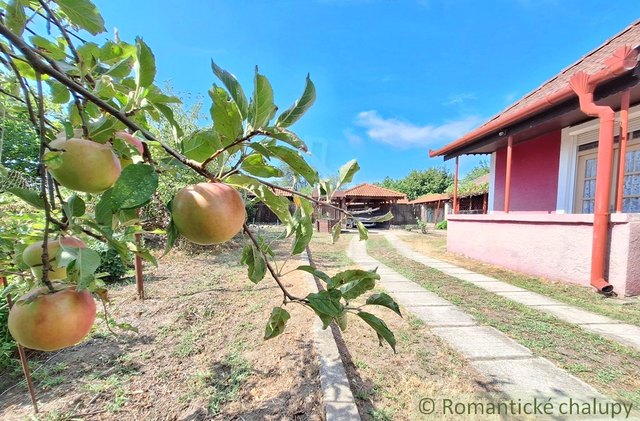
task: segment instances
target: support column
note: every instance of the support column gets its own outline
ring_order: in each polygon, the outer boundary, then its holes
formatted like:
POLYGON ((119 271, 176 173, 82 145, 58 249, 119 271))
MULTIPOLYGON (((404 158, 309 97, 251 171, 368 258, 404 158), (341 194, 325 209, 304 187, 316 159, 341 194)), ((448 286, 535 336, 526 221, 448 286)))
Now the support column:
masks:
POLYGON ((620 138, 619 148, 618 173, 616 191, 616 206, 615 211, 621 214, 623 205, 625 167, 626 163, 626 152, 628 137, 629 114, 630 98, 630 90, 626 90, 622 95, 621 100, 620 123, 619 140, 620 138))
POLYGON ((453 204, 454 207, 453 212, 454 214, 458 214, 458 184, 459 162, 459 156, 457 156, 456 159, 455 169, 454 180, 453 204))
POLYGON ((505 192, 505 199, 504 212, 509 214, 510 206, 510 196, 511 174, 512 155, 513 141, 513 136, 508 136, 507 156, 506 169, 505 192))

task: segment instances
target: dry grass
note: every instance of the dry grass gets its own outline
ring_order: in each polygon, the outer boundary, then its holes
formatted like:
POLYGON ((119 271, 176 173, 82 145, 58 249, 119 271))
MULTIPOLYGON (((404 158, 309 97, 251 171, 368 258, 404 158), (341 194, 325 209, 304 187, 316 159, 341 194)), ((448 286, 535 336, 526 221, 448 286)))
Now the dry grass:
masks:
POLYGON ((580 307, 615 319, 640 326, 640 300, 635 304, 622 306, 603 295, 594 293, 592 288, 549 280, 508 270, 504 268, 487 264, 455 254, 446 251, 446 237, 430 235, 403 235, 399 237, 419 252, 440 260, 445 261, 478 273, 493 277, 497 279, 541 294, 558 300, 574 306, 580 307))
MULTIPOLYGON (((449 396, 465 402, 485 402, 489 399, 505 399, 502 395, 495 389, 455 351, 431 332, 430 328, 402 308, 403 318, 386 309, 367 310, 382 318, 394 333, 397 341, 397 355, 387 345, 379 346, 375 333, 358 317, 350 317, 347 331, 338 335, 338 343, 360 414, 363 420, 409 420, 428 419, 418 412, 418 401, 422 398, 433 398, 437 400, 449 396)), ((323 234, 315 234, 311 247, 313 259, 318 268, 332 275, 348 264, 354 265, 346 255, 346 250, 353 235, 343 234, 337 245, 331 245, 330 236, 323 234)), ((434 414, 432 419, 460 419, 459 415, 434 414)), ((499 419, 497 416, 466 416, 465 419, 499 419)))
POLYGON ((368 251, 370 255, 410 279, 418 283, 474 316, 478 322, 492 326, 500 330, 508 336, 530 349, 534 354, 547 358, 610 397, 619 400, 631 401, 640 410, 640 352, 582 329, 557 318, 494 294, 469 283, 450 276, 399 255, 385 238, 378 237, 368 241, 368 251))
MULTIPOLYGON (((129 323, 139 329, 139 333, 125 332, 115 339, 100 321, 91 338, 74 347, 55 353, 32 353, 38 397, 42 412, 36 419, 167 420, 239 419, 252 420, 319 420, 323 418, 316 356, 311 329, 312 313, 299 306, 288 309, 292 315, 285 333, 269 342, 262 340, 265 325, 273 307, 282 303, 282 296, 269 276, 256 286, 247 280, 246 267, 239 265, 241 242, 237 241, 224 246, 196 252, 174 251, 160 261, 160 268, 145 267, 146 301, 135 300, 135 285, 127 284, 113 287, 111 314, 118 323, 129 323)), ((0 384, 7 388, 19 384, 0 397, 0 420, 25 419, 32 411, 19 371, 0 375, 0 384)), ((283 279, 295 294, 306 295, 308 291, 301 276, 293 273, 283 279)), ((284 243, 278 250, 284 255, 291 245, 284 243)))

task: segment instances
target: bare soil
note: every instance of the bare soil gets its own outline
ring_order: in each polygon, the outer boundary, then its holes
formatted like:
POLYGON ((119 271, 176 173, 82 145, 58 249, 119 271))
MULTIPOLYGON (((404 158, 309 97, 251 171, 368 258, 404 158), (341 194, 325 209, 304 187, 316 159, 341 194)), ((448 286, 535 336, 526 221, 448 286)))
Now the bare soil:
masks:
MULTIPOLYGON (((35 419, 62 420, 70 419, 99 420, 322 420, 323 412, 316 353, 311 329, 312 313, 300 306, 287 306, 291 316, 285 333, 272 340, 263 341, 264 327, 274 306, 281 305, 282 295, 269 275, 256 286, 248 280, 245 267, 239 265, 242 241, 235 240, 222 246, 194 252, 175 250, 160 260, 160 267, 145 266, 146 300, 136 300, 135 285, 130 283, 113 287, 110 293, 112 304, 108 310, 115 323, 129 323, 140 332, 118 331, 118 338, 108 332, 104 320, 98 321, 90 338, 76 346, 53 353, 30 352, 29 357, 33 364, 37 396, 41 411, 35 419)), ((0 420, 18 420, 30 417, 33 411, 20 371, 16 370, 0 375, 0 420)), ((284 277, 285 283, 295 295, 303 296, 308 293, 303 278, 295 273, 284 277)), ((283 244, 282 251, 288 250, 288 244, 283 244)))

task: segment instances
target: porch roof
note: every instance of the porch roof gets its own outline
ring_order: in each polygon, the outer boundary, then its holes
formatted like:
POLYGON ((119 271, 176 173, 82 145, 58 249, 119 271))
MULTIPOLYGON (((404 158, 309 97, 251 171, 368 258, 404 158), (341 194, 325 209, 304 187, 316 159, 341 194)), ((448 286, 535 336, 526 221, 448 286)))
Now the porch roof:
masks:
POLYGON ((431 157, 444 156, 445 160, 464 154, 479 154, 490 153, 505 147, 509 136, 513 136, 514 143, 522 142, 565 127, 585 121, 590 118, 580 111, 577 95, 569 88, 569 80, 574 73, 583 72, 590 75, 599 74, 602 78, 594 93, 594 99, 601 105, 607 105, 616 110, 620 108, 620 96, 622 91, 631 89, 631 105, 640 102, 640 71, 636 55, 632 70, 616 75, 607 72, 610 58, 626 46, 637 51, 640 45, 640 18, 597 48, 563 70, 556 76, 505 109, 471 132, 438 150, 429 152, 431 157))

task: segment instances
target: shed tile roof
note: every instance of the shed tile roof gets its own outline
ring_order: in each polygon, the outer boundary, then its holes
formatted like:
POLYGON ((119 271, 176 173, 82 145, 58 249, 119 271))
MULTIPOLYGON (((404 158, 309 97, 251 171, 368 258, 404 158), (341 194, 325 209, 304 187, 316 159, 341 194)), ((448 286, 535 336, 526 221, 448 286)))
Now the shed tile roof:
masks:
POLYGON ((479 186, 483 184, 491 182, 490 181, 490 174, 486 174, 477 178, 472 181, 476 186, 479 186))
POLYGON ((396 191, 381 187, 372 185, 368 183, 364 183, 346 190, 345 193, 345 197, 368 197, 396 199, 400 199, 407 198, 405 194, 396 191))
POLYGON ((499 120, 548 96, 563 89, 568 85, 570 77, 577 72, 584 72, 588 74, 594 74, 605 68, 605 60, 612 56, 617 49, 625 45, 629 45, 633 47, 640 45, 640 19, 638 19, 621 32, 609 39, 599 47, 584 56, 579 60, 562 70, 559 74, 545 82, 541 86, 527 94, 518 101, 514 103, 501 112, 495 115, 480 127, 480 128, 493 121, 499 120))

